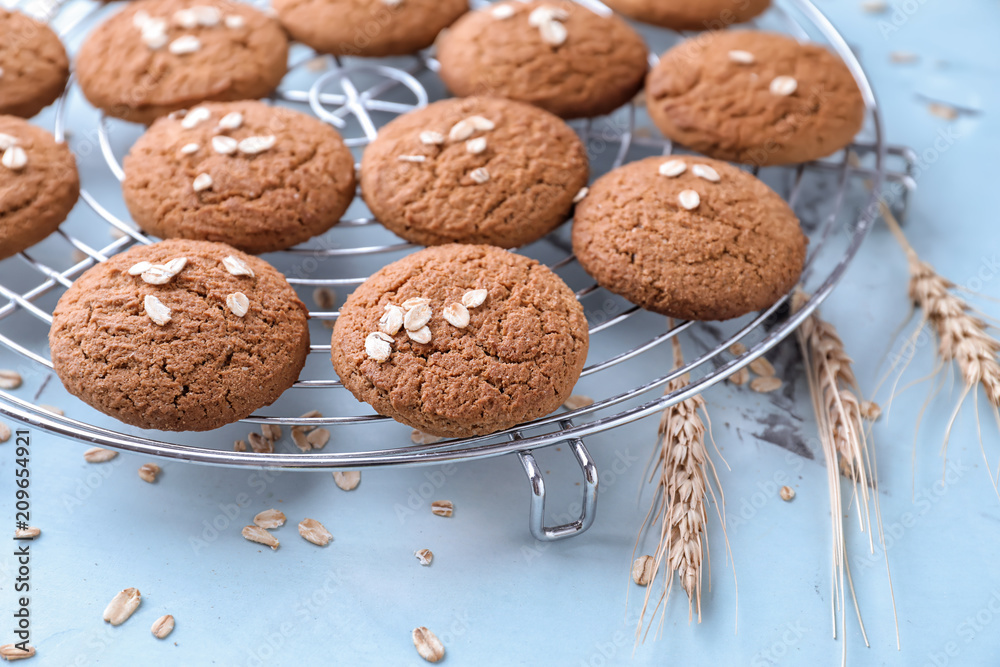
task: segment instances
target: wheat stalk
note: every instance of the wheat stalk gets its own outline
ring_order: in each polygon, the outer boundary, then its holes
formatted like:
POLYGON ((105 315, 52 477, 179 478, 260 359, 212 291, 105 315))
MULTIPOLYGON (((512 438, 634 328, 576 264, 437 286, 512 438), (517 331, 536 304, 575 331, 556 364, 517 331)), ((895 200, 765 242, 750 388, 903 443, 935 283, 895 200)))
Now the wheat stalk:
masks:
MULTIPOLYGON (((696 612, 700 624, 703 567, 709 563, 706 504, 709 497, 714 504, 725 534, 724 497, 714 464, 708 456, 705 444, 706 424, 711 435, 705 401, 699 394, 665 408, 658 429, 658 445, 651 462, 652 471, 650 481, 656 484, 653 500, 644 520, 640 535, 649 530, 658 530, 658 541, 653 557, 651 583, 662 570, 665 584, 656 601, 651 617, 662 607, 660 628, 665 616, 666 604, 677 580, 689 599, 689 623, 696 612), (719 488, 718 498, 709 479, 719 488)), ((644 638, 652 626, 652 617, 643 635, 644 618, 653 595, 652 586, 647 585, 636 631, 636 642, 644 638)), ((668 382, 665 395, 681 390, 689 383, 685 375, 668 382)), ((672 340, 676 369, 684 364, 677 337, 672 340)), ((640 542, 637 537, 633 558, 640 542)), ((726 535, 727 552, 731 553, 726 535)))
MULTIPOLYGON (((882 202, 881 207, 882 216, 906 254, 910 276, 909 294, 915 306, 923 312, 916 328, 917 333, 926 324, 930 324, 938 338, 937 354, 942 365, 953 363, 957 365, 964 383, 963 391, 949 419, 942 448, 942 455, 946 456, 949 436, 963 404, 970 393, 975 396, 978 429, 978 394, 974 393, 977 385, 982 385, 999 425, 1000 423, 1000 342, 990 331, 990 327, 976 312, 970 304, 955 293, 956 285, 937 273, 931 265, 921 260, 906 238, 898 222, 888 207, 882 202)), ((987 470, 991 469, 980 434, 980 447, 987 470)), ((990 475, 992 486, 1000 498, 996 480, 990 475)))
MULTIPOLYGON (((839 608, 841 629, 844 636, 843 661, 846 665, 846 590, 850 591, 865 644, 869 644, 853 584, 846 548, 843 519, 843 504, 838 469, 853 483, 852 504, 856 504, 860 530, 868 533, 870 553, 874 553, 874 539, 884 545, 877 485, 877 466, 874 449, 870 447, 864 423, 864 409, 852 363, 834 326, 813 313, 802 322, 797 331, 797 337, 802 352, 822 449, 827 469, 831 522, 832 551, 831 612, 833 635, 837 638, 837 612, 839 608), (873 535, 872 520, 873 512, 877 534, 873 535)), ((798 310, 808 297, 802 291, 793 296, 793 309, 798 310)), ((896 612, 887 557, 886 567, 895 618, 896 612)), ((896 623, 897 648, 899 644, 898 617, 896 623)))

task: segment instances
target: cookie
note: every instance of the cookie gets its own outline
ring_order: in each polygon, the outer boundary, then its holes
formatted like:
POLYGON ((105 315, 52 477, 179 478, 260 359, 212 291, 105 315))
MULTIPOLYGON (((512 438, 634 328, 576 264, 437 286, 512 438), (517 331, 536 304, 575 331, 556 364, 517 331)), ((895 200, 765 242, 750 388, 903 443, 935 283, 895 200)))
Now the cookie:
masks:
POLYGON ((762 166, 798 163, 824 157, 846 146, 862 127, 866 105, 855 80, 843 61, 820 45, 800 43, 784 35, 742 30, 713 33, 711 37, 688 40, 668 51, 648 76, 646 92, 647 107, 652 120, 667 137, 696 151, 715 158, 762 166))
POLYGON ((64 90, 69 77, 69 61, 65 50, 57 35, 46 25, 17 11, 7 11, 0 6, 0 102, 0 115, 11 115, 29 118, 35 115, 58 98, 64 90))
POLYGON ((61 297, 55 309, 49 339, 54 368, 67 390, 98 410, 137 427, 170 431, 205 431, 234 422, 275 401, 297 379, 309 350, 307 311, 283 276, 267 263, 222 244, 199 241, 171 240, 145 246, 137 246, 86 271, 61 297))
POLYGON ((49 133, 19 118, 11 116, 0 116, 0 260, 13 255, 39 242, 55 231, 66 218, 78 199, 80 184, 74 156, 67 146, 56 142, 49 133))
POLYGON ((747 22, 765 11, 770 5, 770 0, 700 0, 696 2, 689 0, 603 0, 607 6, 627 16, 639 21, 675 30, 720 30, 734 24, 747 22))
POLYGON ((557 116, 529 105, 499 98, 448 99, 400 117, 385 126, 363 154, 360 187, 366 202, 379 222, 403 238, 426 246, 452 242, 483 243, 509 248, 523 246, 542 237, 569 218, 574 198, 588 182, 588 162, 584 145, 573 130, 557 116))
POLYGON ((345 387, 380 413, 424 432, 445 437, 462 437, 493 433, 553 412, 568 398, 584 366, 588 348, 588 328, 583 310, 573 293, 557 275, 535 261, 492 246, 450 244, 422 250, 389 265, 372 276, 348 298, 335 325, 332 340, 332 362, 345 387))
POLYGON ((410 54, 431 46, 439 33, 468 10, 468 0, 274 0, 273 6, 281 22, 292 37, 321 53, 377 57, 410 54))
POLYGON ((143 230, 161 238, 185 238, 224 242, 254 254, 287 248, 321 234, 337 223, 355 195, 354 159, 335 129, 307 115, 255 101, 206 103, 181 115, 159 118, 135 144, 124 161, 123 197, 135 221, 143 230))
POLYGON ((129 4, 93 31, 80 49, 76 63, 76 71, 82 91, 91 103, 110 115, 137 123, 149 124, 158 117, 206 101, 226 101, 261 98, 271 93, 279 84, 287 69, 288 44, 286 35, 277 21, 246 4, 227 0, 142 0, 129 4))
POLYGON ((647 49, 641 37, 622 20, 614 16, 601 16, 575 3, 564 0, 547 0, 542 2, 504 2, 464 15, 438 42, 439 75, 451 91, 458 96, 485 95, 505 97, 533 104, 565 118, 591 117, 609 113, 629 101, 640 90, 647 67, 647 49))
POLYGON ((598 180, 577 207, 573 231, 573 249, 583 268, 603 287, 646 309, 684 320, 725 320, 771 306, 796 285, 804 265, 807 241, 792 210, 774 191, 752 175, 724 162, 694 156, 651 157, 616 169, 598 180))

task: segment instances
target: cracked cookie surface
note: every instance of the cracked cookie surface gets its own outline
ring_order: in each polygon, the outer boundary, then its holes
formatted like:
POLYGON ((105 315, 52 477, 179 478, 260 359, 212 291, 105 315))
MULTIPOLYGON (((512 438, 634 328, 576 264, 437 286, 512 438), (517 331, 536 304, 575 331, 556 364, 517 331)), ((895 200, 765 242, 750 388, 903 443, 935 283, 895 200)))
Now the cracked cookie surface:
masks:
POLYGON ((288 39, 278 21, 244 3, 227 0, 140 0, 131 3, 100 25, 87 38, 76 57, 76 73, 83 93, 92 104, 113 116, 137 123, 150 124, 158 117, 208 100, 221 101, 262 98, 277 88, 287 69, 288 39), (152 22, 163 21, 162 38, 159 29, 144 28, 152 22), (179 38, 187 43, 175 53, 174 44, 179 38), (198 12, 193 26, 190 11, 198 12))
MULTIPOLYGON (((577 208, 573 231, 573 248, 582 266, 600 285, 646 309, 676 318, 699 320, 724 320, 768 307, 794 287, 803 269, 807 241, 792 210, 773 190, 752 175, 726 163, 696 156, 650 157, 618 168, 598 180, 577 208), (660 173, 662 164, 682 162, 685 171, 673 177, 660 173), (685 191, 697 192, 697 205, 690 210, 680 203, 685 191), (709 166, 719 178, 716 182, 697 175, 696 165, 709 166)), ((694 198, 684 197, 689 207, 694 198)))
POLYGON ((606 115, 629 101, 641 89, 647 68, 647 49, 641 37, 617 16, 601 16, 576 3, 563 0, 548 0, 540 2, 504 2, 466 14, 439 40, 440 77, 456 96, 486 95, 504 97, 534 104, 566 119, 606 115), (536 11, 549 8, 565 18, 550 19, 561 27, 554 30, 557 34, 565 31, 565 40, 557 45, 545 40, 542 28, 531 24, 536 11))
POLYGON ((770 0, 700 0, 696 2, 689 0, 604 0, 605 5, 636 20, 676 30, 720 30, 733 24, 746 22, 765 11, 770 6, 770 0))
POLYGON ((370 404, 377 412, 425 432, 446 437, 462 437, 492 433, 547 414, 558 408, 570 395, 584 365, 588 348, 588 328, 582 307, 560 277, 533 260, 492 246, 451 244, 421 250, 387 266, 368 279, 347 300, 336 323, 332 339, 332 362, 343 383, 357 398, 370 404), (381 330, 379 322, 387 305, 401 305, 416 298, 428 299, 432 315, 427 325, 431 341, 421 344, 410 339, 404 327, 391 336, 391 352, 385 361, 379 362, 366 352, 366 337, 381 330), (461 301, 469 290, 487 290, 484 302, 468 308, 468 325, 460 329, 444 316, 443 308, 461 301))
POLYGON ((447 99, 398 118, 380 130, 378 138, 367 148, 362 159, 361 178, 363 197, 379 221, 402 238, 427 246, 452 242, 483 243, 509 248, 530 244, 563 223, 571 212, 575 195, 587 184, 589 170, 585 147, 574 131, 558 117, 530 105, 498 98, 447 99), (459 133, 460 138, 449 138, 451 131, 464 121, 471 134, 459 133), (489 179, 479 184, 471 176, 476 169, 485 169, 489 179), (482 129, 473 129, 471 118, 489 121, 482 129), (407 161, 420 157, 422 162, 407 161))
POLYGON ((8 11, 0 7, 0 82, 0 113, 30 118, 57 99, 64 89, 69 77, 69 64, 66 52, 57 35, 46 25, 17 11, 8 11))
POLYGON ((395 4, 381 0, 275 0, 273 6, 280 20, 292 37, 321 53, 375 57, 410 54, 431 46, 438 34, 468 10, 468 0, 404 0, 395 4))
POLYGON ((796 163, 825 157, 849 144, 862 126, 866 107, 860 91, 846 64, 825 48, 815 44, 803 44, 781 34, 741 30, 711 33, 685 41, 667 52, 647 77, 646 98, 651 119, 666 136, 687 147, 714 158, 762 166, 796 163))
POLYGON ((74 156, 66 145, 59 143, 46 131, 18 117, 0 115, 0 155, 23 151, 24 165, 15 169, 0 164, 0 260, 11 256, 41 241, 57 229, 66 218, 78 199, 79 191, 79 178, 74 156))
POLYGON ((328 125, 304 114, 254 101, 203 104, 183 117, 159 119, 134 145, 124 161, 123 195, 130 212, 140 228, 161 238, 185 238, 223 242, 255 254, 288 248, 325 232, 339 221, 355 195, 354 159, 337 132, 328 125), (256 154, 246 154, 237 146, 253 137, 275 138, 272 146, 256 154), (240 116, 239 127, 220 130, 220 121, 240 116), (194 182, 207 174, 209 185, 200 191, 194 182), (204 119, 195 124, 185 121, 193 112, 204 119), (219 148, 233 152, 220 153, 219 148))
POLYGON ((129 424, 145 428, 172 431, 205 431, 245 418, 254 411, 275 401, 298 377, 309 349, 306 309, 282 275, 264 261, 222 244, 182 240, 172 240, 134 248, 86 271, 60 299, 55 310, 49 340, 54 368, 67 390, 99 410, 129 424), (149 284, 139 275, 129 275, 129 269, 140 262, 163 264, 179 258, 187 259, 185 267, 164 285, 149 284), (151 294, 169 309, 169 321, 162 326, 152 321, 144 301, 151 294), (238 291, 246 296, 250 306, 242 317, 233 312, 226 299, 238 291), (239 258, 255 275, 233 275, 222 262, 230 255, 239 258))

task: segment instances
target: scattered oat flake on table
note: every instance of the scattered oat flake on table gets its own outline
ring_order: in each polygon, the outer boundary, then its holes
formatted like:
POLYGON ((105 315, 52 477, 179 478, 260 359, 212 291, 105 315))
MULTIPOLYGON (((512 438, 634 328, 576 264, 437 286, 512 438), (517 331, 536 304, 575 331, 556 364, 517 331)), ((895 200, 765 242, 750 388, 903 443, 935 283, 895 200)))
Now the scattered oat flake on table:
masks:
POLYGON ((4 423, 0 421, 0 444, 9 440, 11 436, 11 432, 9 427, 4 423))
POLYGON ((786 485, 780 489, 780 497, 785 501, 791 501, 796 495, 793 489, 786 485))
POLYGON ((0 369, 0 389, 9 390, 16 389, 20 387, 23 381, 22 377, 17 371, 6 369, 0 369))
POLYGON ((86 461, 92 463, 100 463, 109 461, 113 459, 118 455, 117 451, 96 447, 87 450, 83 455, 86 461))
POLYGON ((763 357, 759 357, 753 360, 749 365, 749 369, 756 374, 763 377, 770 377, 775 376, 775 370, 772 364, 768 360, 763 357))
POLYGON ((51 405, 45 404, 39 404, 37 407, 44 411, 49 412, 58 416, 64 416, 64 411, 57 407, 51 405))
POLYGON ((321 449, 326 446, 330 439, 330 430, 323 428, 318 428, 307 434, 307 439, 312 449, 316 450, 321 449))
POLYGON ((255 453, 273 453, 273 443, 268 439, 255 432, 251 432, 248 436, 248 440, 251 447, 255 453))
POLYGON ((282 436, 282 431, 280 426, 272 424, 262 424, 261 427, 262 434, 267 438, 273 442, 280 440, 282 436))
POLYGON ((304 453, 312 450, 312 446, 308 439, 306 432, 296 427, 292 429, 292 439, 294 444, 304 453))
POLYGON ((135 588, 130 587, 121 591, 113 598, 104 611, 103 616, 103 620, 114 626, 118 626, 128 619, 135 611, 139 606, 141 602, 141 593, 135 588))
POLYGON ((733 384, 739 386, 746 384, 749 381, 750 377, 748 369, 744 367, 734 372, 733 374, 729 376, 728 381, 733 384))
POLYGON ((779 378, 771 376, 769 377, 758 377, 750 382, 750 389, 759 393, 768 393, 779 389, 783 383, 779 378))
POLYGON ((429 566, 433 559, 433 552, 428 549, 421 549, 414 552, 415 557, 416 557, 421 565, 425 566, 429 566))
POLYGON ((0 647, 0 657, 8 661, 12 661, 30 658, 34 656, 36 652, 35 646, 25 645, 26 651, 13 644, 6 644, 1 646, 0 647))
POLYGON ((431 503, 431 510, 434 515, 445 517, 452 517, 454 509, 452 501, 443 500, 441 501, 435 501, 431 503))
POLYGON ((325 546, 332 540, 332 536, 326 528, 318 521, 310 518, 305 518, 298 525, 298 529, 301 536, 308 541, 319 546, 325 546))
POLYGON ((243 440, 235 440, 233 449, 237 452, 247 452, 247 443, 243 440))
POLYGON ((261 512, 256 515, 253 520, 254 524, 259 527, 265 529, 270 529, 277 528, 285 524, 286 520, 284 513, 276 509, 269 509, 261 512))
POLYGON ((654 560, 652 556, 648 555, 643 555, 634 560, 632 566, 631 575, 635 584, 642 586, 646 586, 651 582, 654 566, 654 560))
POLYGON ((172 632, 175 626, 175 621, 173 616, 169 614, 160 617, 152 624, 151 629, 152 634, 159 639, 164 639, 172 632))
POLYGON ((729 348, 730 353, 737 356, 740 356, 746 353, 747 349, 743 343, 739 342, 734 342, 729 348))
POLYGON ((865 2, 862 2, 861 6, 864 11, 870 13, 880 13, 885 12, 888 8, 887 3, 881 0, 869 0, 865 2))
POLYGON ((862 400, 860 404, 860 411, 863 418, 869 421, 874 421, 878 420, 882 412, 881 407, 873 401, 867 400, 862 400))
POLYGON ((341 489, 345 491, 350 491, 355 489, 360 484, 361 478, 361 471, 334 471, 332 474, 336 485, 341 489))
POLYGON ((154 483, 161 470, 161 469, 156 463, 146 463, 141 466, 138 471, 138 474, 141 479, 149 483, 154 483))
POLYGON ((411 441, 415 444, 419 444, 421 445, 432 444, 440 441, 444 438, 423 432, 417 429, 413 429, 411 432, 411 441))
POLYGON ((412 639, 415 647, 419 655, 428 662, 436 663, 444 657, 445 650, 442 644, 435 634, 426 627, 421 626, 412 631, 412 639))
POLYGON ((931 114, 946 120, 955 120, 959 114, 957 110, 953 107, 942 103, 935 102, 928 105, 928 109, 931 114))
POLYGON ((336 301, 336 293, 332 290, 326 287, 317 287, 312 294, 313 299, 317 306, 324 310, 331 310, 335 307, 336 301))
POLYGON ((40 528, 32 526, 22 529, 17 529, 15 532, 15 538, 37 538, 40 534, 40 528))
POLYGON ((242 528, 242 535, 246 540, 268 546, 273 550, 277 550, 280 545, 278 540, 266 530, 255 525, 252 525, 242 528))
POLYGON ((594 399, 584 395, 573 394, 564 402, 563 407, 569 410, 574 410, 592 405, 594 403, 594 399))

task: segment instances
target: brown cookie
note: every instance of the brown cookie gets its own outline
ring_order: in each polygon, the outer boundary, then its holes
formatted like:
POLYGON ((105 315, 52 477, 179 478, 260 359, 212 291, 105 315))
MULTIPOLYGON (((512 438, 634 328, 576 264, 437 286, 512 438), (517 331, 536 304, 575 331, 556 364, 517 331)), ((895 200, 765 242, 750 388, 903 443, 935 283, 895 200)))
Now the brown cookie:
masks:
POLYGON ((321 234, 337 223, 355 195, 354 159, 335 129, 307 115, 254 101, 207 103, 180 115, 158 119, 134 145, 124 161, 123 191, 126 204, 139 227, 160 238, 188 238, 223 242, 255 254, 287 248, 321 234))
POLYGON ((713 33, 681 43, 666 53, 648 76, 646 97, 650 117, 667 137, 685 146, 715 158, 763 166, 803 162, 826 156, 848 145, 862 126, 866 104, 850 71, 841 60, 820 45, 804 44, 779 34, 740 30, 713 33))
POLYGON ((583 368, 588 348, 588 328, 582 307, 559 277, 533 260, 492 246, 452 244, 421 250, 378 271, 345 301, 332 336, 332 361, 342 382, 357 398, 370 404, 377 412, 428 433, 449 437, 471 436, 492 433, 547 414, 557 409, 569 396, 583 368))
POLYGON ((582 266, 602 286, 649 310, 685 320, 724 320, 768 307, 793 288, 803 270, 807 241, 792 210, 774 191, 750 174, 724 162, 693 156, 651 157, 616 169, 598 180, 576 210, 573 232, 573 248, 582 266))
POLYGON ((19 118, 11 116, 0 116, 0 260, 11 256, 41 241, 58 228, 75 204, 79 194, 79 179, 74 156, 67 146, 56 142, 49 133, 19 118))
POLYGON ((604 0, 605 5, 636 20, 675 30, 721 30, 731 25, 748 21, 762 13, 770 6, 770 0, 701 0, 694 2, 690 0, 604 0))
POLYGON ((0 7, 0 113, 28 118, 32 117, 57 99, 64 90, 69 77, 69 64, 67 54, 57 35, 46 25, 17 11, 10 12, 0 7))
POLYGON ((86 271, 60 299, 54 312, 49 340, 54 368, 68 391, 95 408, 126 423, 144 428, 172 431, 206 431, 248 417, 252 412, 275 401, 297 379, 309 350, 307 311, 283 276, 263 260, 242 253, 226 245, 199 241, 171 240, 147 246, 137 246, 86 271))
POLYGON ((537 240, 565 221, 570 214, 575 196, 588 182, 588 163, 585 148, 575 132, 558 117, 530 105, 499 98, 447 99, 398 118, 380 130, 378 138, 367 148, 362 159, 361 178, 363 197, 379 221, 402 238, 427 246, 452 242, 483 243, 509 248, 522 246, 537 240))
POLYGON ((409 54, 431 46, 438 34, 468 10, 468 0, 275 0, 273 4, 279 19, 293 38, 321 53, 377 57, 409 54))
POLYGON ((640 90, 647 67, 647 49, 641 37, 622 20, 614 16, 603 17, 575 3, 564 0, 546 0, 531 2, 504 2, 464 15, 439 41, 440 76, 451 91, 458 96, 484 95, 504 97, 534 104, 564 118, 592 117, 609 113, 629 101, 640 90))
POLYGON ((244 3, 227 0, 139 0, 128 5, 94 30, 83 44, 77 57, 76 71, 82 91, 90 102, 110 115, 134 122, 148 124, 160 116, 206 101, 224 101, 261 98, 271 93, 279 84, 287 69, 288 44, 286 35, 278 22, 244 3))

